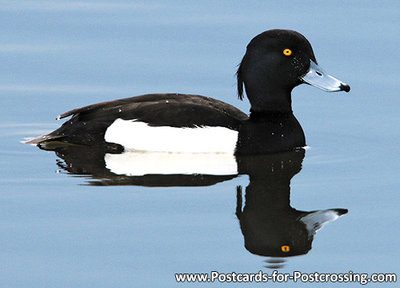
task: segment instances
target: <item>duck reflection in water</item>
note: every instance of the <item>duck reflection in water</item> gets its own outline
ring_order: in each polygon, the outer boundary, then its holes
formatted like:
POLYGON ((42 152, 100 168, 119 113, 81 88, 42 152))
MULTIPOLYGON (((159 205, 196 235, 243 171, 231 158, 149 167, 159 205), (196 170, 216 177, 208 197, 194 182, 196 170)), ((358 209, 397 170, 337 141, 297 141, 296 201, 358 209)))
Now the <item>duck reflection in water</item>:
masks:
POLYGON ((268 268, 276 269, 283 267, 285 261, 283 257, 293 256, 306 254, 311 248, 315 233, 325 224, 335 220, 340 216, 347 213, 347 209, 333 209, 310 211, 300 211, 290 207, 290 182, 292 177, 300 172, 305 153, 303 149, 295 151, 282 153, 252 156, 245 156, 238 159, 238 166, 241 173, 249 175, 250 182, 246 189, 244 209, 242 202, 242 188, 237 186, 237 202, 236 213, 243 234, 246 249, 254 254, 273 257, 266 260, 268 268))
MULTIPOLYGON (((110 154, 100 150, 73 145, 55 148, 56 155, 63 160, 57 160, 58 166, 70 174, 86 176, 90 176, 89 184, 97 186, 122 185, 169 187, 174 186, 209 186, 235 178, 240 175, 249 175, 249 183, 245 190, 244 198, 241 185, 236 188, 237 205, 236 212, 244 238, 245 248, 253 254, 270 257, 266 261, 266 267, 275 269, 283 267, 286 257, 306 254, 311 248, 315 233, 325 224, 335 220, 342 215, 347 213, 347 209, 332 209, 308 211, 296 210, 290 206, 290 181, 302 168, 302 162, 305 156, 305 149, 299 149, 287 152, 253 155, 235 155, 232 165, 236 167, 224 166, 218 171, 214 169, 214 174, 189 173, 189 169, 194 168, 198 172, 202 170, 202 165, 208 165, 212 162, 204 163, 177 168, 170 168, 163 173, 153 174, 152 172, 162 172, 162 164, 152 167, 156 164, 148 166, 137 160, 152 161, 161 155, 146 156, 146 153, 130 153, 110 154)), ((196 156, 186 155, 188 159, 182 159, 185 155, 180 155, 179 165, 196 160, 196 156)), ((217 163, 224 155, 213 155, 217 163)), ((175 155, 166 153, 165 157, 175 157, 175 155)))

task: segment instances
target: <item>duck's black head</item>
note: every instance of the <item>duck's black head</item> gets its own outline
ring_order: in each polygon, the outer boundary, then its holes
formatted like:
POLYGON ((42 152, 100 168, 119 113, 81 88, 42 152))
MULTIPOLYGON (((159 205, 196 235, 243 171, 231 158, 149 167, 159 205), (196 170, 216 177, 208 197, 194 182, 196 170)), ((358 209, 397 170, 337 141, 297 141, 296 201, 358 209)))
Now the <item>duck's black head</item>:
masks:
POLYGON ((346 84, 326 74, 317 64, 311 44, 308 41, 302 34, 291 30, 280 30, 276 29, 263 32, 251 40, 247 47, 247 51, 241 62, 237 72, 238 90, 238 97, 243 100, 243 85, 252 107, 251 110, 255 112, 271 111, 284 112, 291 112, 291 92, 294 87, 302 83, 307 83, 327 91, 349 91, 350 87, 346 84))

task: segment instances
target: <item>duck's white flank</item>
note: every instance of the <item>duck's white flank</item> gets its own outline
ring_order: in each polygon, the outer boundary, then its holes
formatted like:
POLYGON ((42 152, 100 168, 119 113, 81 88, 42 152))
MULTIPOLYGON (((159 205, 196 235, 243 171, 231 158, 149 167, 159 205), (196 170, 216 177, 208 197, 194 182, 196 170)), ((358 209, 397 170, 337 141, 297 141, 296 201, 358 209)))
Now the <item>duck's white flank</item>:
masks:
POLYGON ((150 126, 146 123, 134 120, 130 120, 116 119, 108 128, 105 133, 105 141, 122 145, 126 150, 147 151, 170 152, 201 153, 228 153, 233 154, 235 149, 236 143, 238 136, 238 132, 224 127, 208 127, 210 126, 191 128, 182 128, 162 126, 150 126))
POLYGON ((216 175, 237 175, 237 164, 234 155, 230 153, 181 153, 159 152, 125 152, 120 154, 105 154, 105 167, 117 175, 136 176, 140 176, 152 174, 180 174, 189 175, 193 174, 216 175))

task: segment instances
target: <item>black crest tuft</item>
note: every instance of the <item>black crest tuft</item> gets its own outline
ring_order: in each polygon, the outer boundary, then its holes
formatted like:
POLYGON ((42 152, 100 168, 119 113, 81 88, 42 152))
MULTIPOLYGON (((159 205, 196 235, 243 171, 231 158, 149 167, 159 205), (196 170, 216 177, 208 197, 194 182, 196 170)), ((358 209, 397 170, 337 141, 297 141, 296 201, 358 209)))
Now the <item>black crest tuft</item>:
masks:
POLYGON ((244 97, 243 92, 244 82, 242 72, 242 68, 244 60, 244 57, 239 65, 237 72, 236 71, 237 82, 238 98, 241 100, 243 100, 244 97))

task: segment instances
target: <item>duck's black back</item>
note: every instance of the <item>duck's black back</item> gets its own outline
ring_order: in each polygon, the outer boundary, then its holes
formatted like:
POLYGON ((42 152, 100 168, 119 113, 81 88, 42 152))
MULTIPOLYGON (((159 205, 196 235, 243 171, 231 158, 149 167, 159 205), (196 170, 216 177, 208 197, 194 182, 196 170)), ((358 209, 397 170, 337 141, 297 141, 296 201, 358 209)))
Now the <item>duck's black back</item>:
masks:
POLYGON ((66 122, 58 129, 47 135, 34 139, 29 143, 39 143, 45 141, 65 141, 70 143, 93 146, 101 146, 105 144, 104 137, 105 132, 110 125, 117 119, 142 121, 151 126, 185 127, 190 128, 206 126, 216 127, 214 126, 224 127, 238 131, 242 122, 248 119, 248 115, 236 108, 226 103, 211 98, 198 95, 178 94, 173 94, 150 94, 117 100, 95 104, 69 111, 59 116, 58 120, 72 115, 72 118, 66 122))

